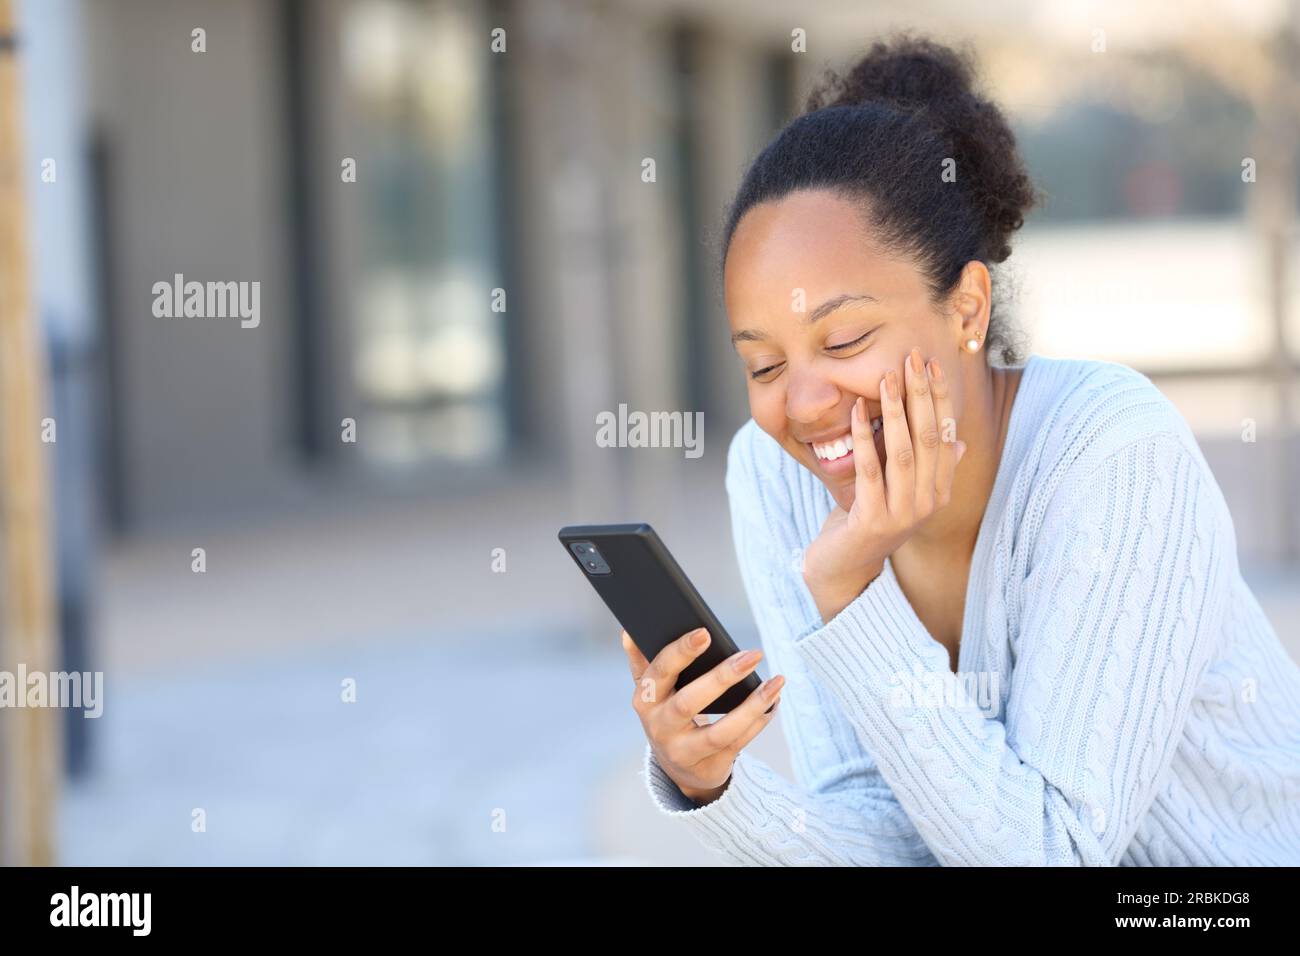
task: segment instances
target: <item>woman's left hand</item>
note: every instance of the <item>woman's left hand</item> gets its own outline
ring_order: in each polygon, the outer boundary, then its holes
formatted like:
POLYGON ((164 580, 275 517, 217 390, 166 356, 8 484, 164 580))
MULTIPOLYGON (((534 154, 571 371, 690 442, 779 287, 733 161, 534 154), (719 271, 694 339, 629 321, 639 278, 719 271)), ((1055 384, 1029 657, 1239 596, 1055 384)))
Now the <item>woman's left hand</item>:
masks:
POLYGON ((802 575, 826 624, 852 602, 881 571, 885 560, 932 514, 949 503, 954 470, 966 444, 955 440, 955 423, 948 384, 936 358, 922 367, 919 349, 914 349, 905 363, 905 403, 894 369, 881 381, 881 403, 886 460, 883 473, 862 397, 855 402, 851 418, 855 472, 855 497, 849 511, 835 506, 805 555, 802 575))

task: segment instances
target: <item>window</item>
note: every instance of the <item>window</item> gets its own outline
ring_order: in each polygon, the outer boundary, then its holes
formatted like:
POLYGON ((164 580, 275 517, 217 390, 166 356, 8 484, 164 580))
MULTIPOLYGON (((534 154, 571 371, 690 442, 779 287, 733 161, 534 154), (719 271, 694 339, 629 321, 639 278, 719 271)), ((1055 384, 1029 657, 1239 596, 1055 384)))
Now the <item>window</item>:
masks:
POLYGON ((506 446, 507 428, 504 385, 506 361, 504 312, 494 310, 494 290, 502 286, 496 252, 491 96, 488 67, 490 27, 474 3, 367 0, 348 6, 340 25, 343 84, 355 117, 358 161, 358 218, 348 224, 359 262, 343 317, 350 345, 344 372, 351 375, 367 432, 357 448, 376 466, 397 466, 436 460, 482 461, 494 459, 506 446))

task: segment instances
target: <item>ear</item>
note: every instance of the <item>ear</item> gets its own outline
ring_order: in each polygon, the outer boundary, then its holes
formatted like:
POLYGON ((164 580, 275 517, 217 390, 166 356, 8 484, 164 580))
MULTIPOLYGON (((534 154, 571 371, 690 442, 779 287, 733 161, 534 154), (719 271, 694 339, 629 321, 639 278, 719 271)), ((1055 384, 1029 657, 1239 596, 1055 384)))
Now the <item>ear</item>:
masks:
POLYGON ((954 333, 959 336, 957 345, 960 350, 967 339, 976 337, 983 341, 986 335, 991 312, 991 276, 985 264, 973 259, 964 266, 951 299, 955 322, 954 333))

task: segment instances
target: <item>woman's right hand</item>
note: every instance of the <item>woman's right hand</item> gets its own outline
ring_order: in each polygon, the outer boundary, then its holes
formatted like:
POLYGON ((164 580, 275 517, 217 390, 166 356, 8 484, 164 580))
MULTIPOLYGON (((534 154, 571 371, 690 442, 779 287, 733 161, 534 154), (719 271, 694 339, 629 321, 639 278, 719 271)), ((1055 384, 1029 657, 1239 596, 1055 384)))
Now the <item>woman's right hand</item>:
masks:
POLYGON ((678 690, 676 684, 681 672, 708 646, 711 639, 704 628, 685 634, 662 649, 649 663, 624 629, 621 636, 635 683, 633 704, 657 761, 686 797, 703 806, 724 793, 737 755, 772 720, 785 678, 776 675, 751 693, 741 705, 713 722, 699 713, 757 666, 763 654, 758 650, 740 652, 678 690))
POLYGON ((896 552, 936 511, 950 504, 955 469, 965 451, 965 443, 955 439, 956 420, 949 387, 937 358, 923 364, 919 346, 904 361, 904 384, 900 386, 897 371, 890 369, 880 384, 885 458, 883 469, 867 417, 866 398, 858 397, 851 412, 855 478, 854 498, 848 511, 837 504, 804 554, 803 576, 824 623, 828 624, 882 572, 885 559, 896 552))

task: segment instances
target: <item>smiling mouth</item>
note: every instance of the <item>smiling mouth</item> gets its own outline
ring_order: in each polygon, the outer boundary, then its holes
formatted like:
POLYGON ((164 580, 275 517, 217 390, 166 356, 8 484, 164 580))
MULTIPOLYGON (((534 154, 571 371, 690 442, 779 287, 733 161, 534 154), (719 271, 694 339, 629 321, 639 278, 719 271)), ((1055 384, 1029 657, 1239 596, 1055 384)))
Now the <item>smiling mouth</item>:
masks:
MULTIPOLYGON (((819 460, 826 461, 835 461, 847 456, 853 449, 853 440, 851 431, 847 431, 843 436, 824 442, 814 442, 808 443, 819 460)), ((878 417, 871 420, 871 426, 873 434, 879 431, 882 426, 882 419, 878 417)))

